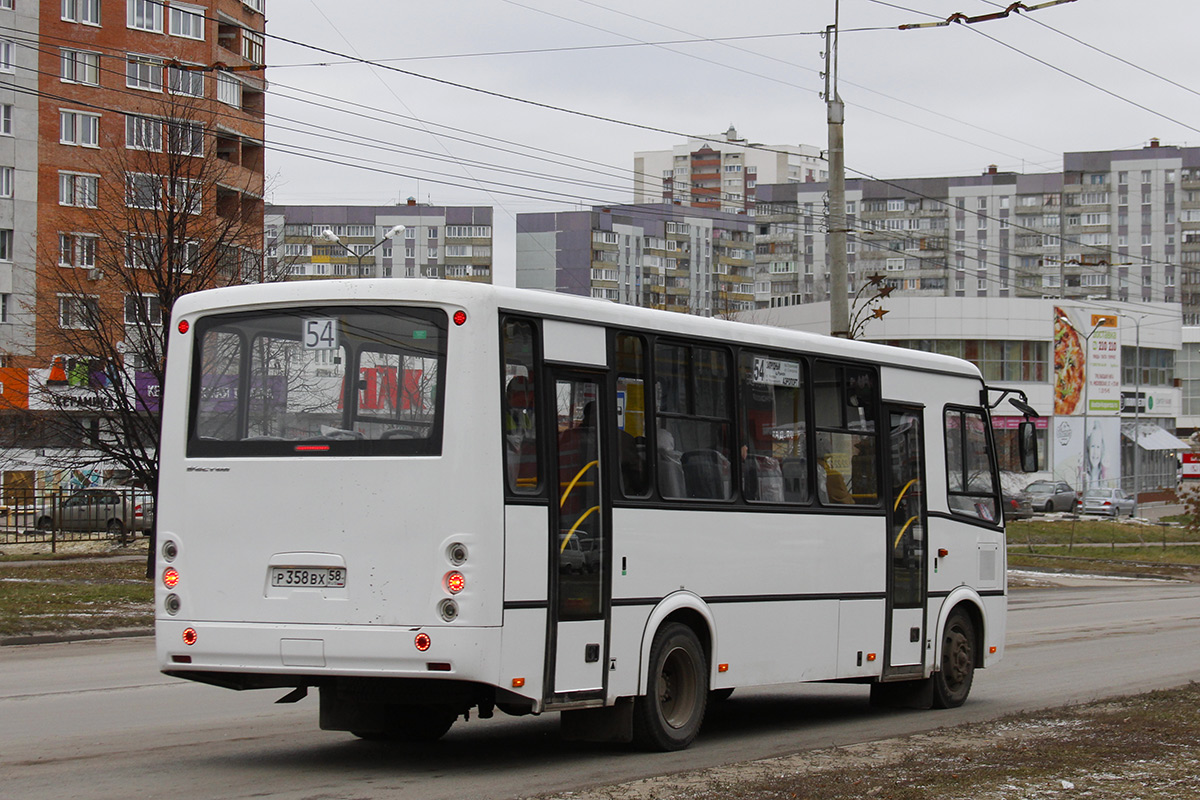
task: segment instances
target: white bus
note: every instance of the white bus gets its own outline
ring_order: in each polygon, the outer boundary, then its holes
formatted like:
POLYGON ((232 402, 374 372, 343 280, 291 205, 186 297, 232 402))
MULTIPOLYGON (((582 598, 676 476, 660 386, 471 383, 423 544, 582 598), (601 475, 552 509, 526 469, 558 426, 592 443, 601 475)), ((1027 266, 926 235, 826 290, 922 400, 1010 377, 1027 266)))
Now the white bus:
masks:
POLYGON ((370 738, 435 739, 468 714, 562 712, 562 732, 570 738, 629 741, 664 750, 685 748, 698 733, 708 702, 741 687, 807 680, 869 683, 873 702, 953 707, 967 699, 975 672, 1003 656, 1006 612, 1005 539, 989 411, 1005 393, 985 386, 975 365, 944 356, 553 294, 440 281, 307 281, 213 290, 183 297, 174 308, 163 412, 156 590, 157 657, 167 674, 235 689, 288 688, 287 702, 319 689, 320 727, 370 738))

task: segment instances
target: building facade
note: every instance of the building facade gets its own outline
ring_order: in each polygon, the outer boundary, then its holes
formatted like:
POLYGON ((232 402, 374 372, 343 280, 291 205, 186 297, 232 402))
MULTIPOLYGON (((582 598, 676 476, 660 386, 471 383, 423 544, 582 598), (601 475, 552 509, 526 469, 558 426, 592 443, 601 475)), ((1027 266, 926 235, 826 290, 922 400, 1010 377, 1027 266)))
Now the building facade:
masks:
MULTIPOLYGON (((146 368, 121 340, 130 338, 129 315, 153 319, 159 302, 150 274, 166 263, 192 265, 195 253, 220 246, 221 271, 231 283, 254 278, 260 254, 259 239, 239 239, 246 227, 261 228, 264 176, 265 36, 264 0, 43 0, 0 0, 0 199, 0 406, 6 413, 58 409, 34 404, 34 394, 79 395, 79 415, 104 415, 88 388, 104 375, 133 374, 146 368), (117 357, 102 362, 63 343, 83 339, 82 331, 114 341, 117 357), (156 213, 184 215, 195 222, 173 238, 149 221, 156 213), (220 243, 198 232, 203 229, 229 233, 220 243), (160 254, 168 250, 189 255, 168 259, 160 254)), ((13 446, 14 414, 3 414, 5 443, 13 446)))
POLYGON ((764 184, 827 181, 827 163, 821 157, 821 149, 806 145, 756 145, 740 137, 732 126, 724 133, 690 140, 669 150, 636 152, 634 156, 635 204, 644 204, 664 202, 720 210, 732 213, 754 213, 758 186, 764 184))
POLYGON ((267 207, 265 229, 267 260, 271 271, 292 280, 340 278, 424 278, 463 280, 488 283, 492 282, 493 249, 492 228, 493 210, 489 207, 452 207, 424 205, 410 199, 406 205, 368 206, 287 205, 267 207), (404 225, 404 230, 389 238, 388 234, 396 225, 404 225))
POLYGON ((722 316, 753 308, 753 220, 744 215, 672 204, 651 204, 597 208, 589 211, 521 214, 517 218, 516 286, 520 287, 558 291, 628 304, 707 316, 722 316))
MULTIPOLYGON (((879 273, 896 292, 913 296, 1097 298, 1147 302, 1182 302, 1185 322, 1200 322, 1200 148, 1164 147, 1154 140, 1142 149, 1063 154, 1063 172, 1037 175, 998 172, 993 166, 981 175, 943 178, 847 181, 848 255, 851 295, 865 276, 879 273)), ((773 307, 828 299, 827 184, 770 184, 757 186, 757 258, 756 299, 759 307, 773 307)))

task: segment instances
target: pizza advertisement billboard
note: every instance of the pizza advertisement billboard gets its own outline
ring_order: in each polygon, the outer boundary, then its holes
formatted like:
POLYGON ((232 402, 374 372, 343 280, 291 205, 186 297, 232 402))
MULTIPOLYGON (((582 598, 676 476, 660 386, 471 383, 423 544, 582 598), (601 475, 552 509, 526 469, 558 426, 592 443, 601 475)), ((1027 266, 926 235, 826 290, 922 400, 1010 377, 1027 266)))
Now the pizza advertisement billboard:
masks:
POLYGON ((1120 414, 1121 348, 1118 316, 1082 307, 1054 305, 1054 346, 1055 414, 1059 416, 1088 415, 1116 415, 1120 414))

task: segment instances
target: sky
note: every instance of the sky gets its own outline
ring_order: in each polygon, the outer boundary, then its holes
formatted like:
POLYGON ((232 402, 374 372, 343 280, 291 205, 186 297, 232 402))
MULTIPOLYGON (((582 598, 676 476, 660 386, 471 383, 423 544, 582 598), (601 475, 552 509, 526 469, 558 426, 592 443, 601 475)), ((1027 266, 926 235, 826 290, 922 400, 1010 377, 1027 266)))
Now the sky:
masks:
MULTIPOLYGON (((740 136, 761 144, 827 146, 822 32, 835 21, 835 0, 724 0, 437 0, 275 0, 268 4, 267 200, 279 204, 389 204, 415 197, 424 204, 494 206, 494 282, 512 284, 516 214, 632 202, 634 151, 668 149, 689 137, 721 134, 733 124, 740 136)), ((1034 174, 1061 170, 1062 152, 1140 148, 1156 137, 1163 145, 1200 146, 1200 91, 1193 40, 1200 12, 1194 0, 1078 0, 992 21, 907 30, 899 25, 992 13, 1008 4, 986 0, 839 0, 838 92, 844 103, 847 177, 892 178, 978 174, 989 168, 1034 174)))

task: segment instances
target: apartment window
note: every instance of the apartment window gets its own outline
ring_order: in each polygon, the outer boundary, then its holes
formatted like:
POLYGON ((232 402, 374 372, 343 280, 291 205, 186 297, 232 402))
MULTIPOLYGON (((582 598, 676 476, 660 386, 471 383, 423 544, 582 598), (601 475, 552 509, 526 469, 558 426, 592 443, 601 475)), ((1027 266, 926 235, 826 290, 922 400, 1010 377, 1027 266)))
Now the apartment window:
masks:
POLYGON ((146 173, 126 173, 126 205, 129 207, 147 209, 160 209, 162 205, 162 182, 160 176, 146 173))
POLYGON ((906 207, 905 201, 902 199, 889 199, 887 202, 886 210, 890 212, 895 212, 904 211, 906 207))
POLYGON ((135 115, 126 115, 126 148, 161 152, 163 147, 162 136, 162 121, 157 119, 135 115))
MULTIPOLYGON (((9 316, 9 304, 10 294, 0 294, 0 323, 5 323, 10 321, 9 316)), ((4 363, 6 366, 7 356, 0 357, 0 363, 4 363)))
POLYGON ((197 214, 201 213, 202 194, 203 184, 199 182, 176 177, 169 180, 169 193, 175 208, 190 214, 197 214))
POLYGON ((163 0, 127 0, 127 24, 129 28, 159 33, 163 32, 163 0))
POLYGON ((11 262, 13 259, 13 229, 0 229, 0 261, 11 262))
POLYGON ((94 297, 59 296, 59 327, 66 329, 91 329, 96 327, 99 319, 99 308, 98 299, 94 297))
POLYGON ((14 168, 10 166, 0 166, 0 198, 12 198, 14 195, 14 168))
POLYGON ((1128 171, 1118 171, 1118 184, 1122 185, 1126 185, 1128 182, 1128 171))
POLYGON ((168 11, 169 21, 168 31, 170 35, 199 40, 204 40, 204 9, 184 5, 172 4, 168 11))
POLYGON ((172 120, 167 123, 168 139, 168 149, 172 153, 194 156, 202 156, 204 152, 204 138, 202 125, 197 122, 172 120))
POLYGON ((59 172, 60 194, 59 205, 95 208, 97 204, 99 176, 95 175, 65 172, 59 172))
POLYGON ((128 55, 127 60, 127 87, 152 91, 162 91, 162 62, 154 57, 135 55, 128 55))
POLYGON ((0 135, 13 135, 13 104, 0 104, 0 135))
POLYGON ((217 100, 223 103, 240 108, 241 104, 242 85, 240 81, 231 74, 224 72, 217 72, 217 100))
POLYGON ((903 271, 905 267, 905 258, 888 258, 885 262, 885 267, 886 271, 903 271))
POLYGON ((265 40, 263 35, 246 29, 242 29, 242 56, 246 59, 256 64, 260 64, 264 63, 264 44, 265 40))
POLYGON ((242 0, 243 5, 251 9, 260 13, 264 13, 264 0, 242 0))
POLYGON ((157 325, 162 323, 161 301, 157 295, 138 295, 130 294, 125 296, 124 307, 124 323, 129 326, 136 326, 144 324, 157 325))
POLYGON ((0 71, 7 72, 14 72, 15 45, 12 41, 4 39, 0 39, 0 71))
POLYGON ((1142 170, 1141 173, 1141 183, 1150 183, 1152 174, 1150 170, 1142 170))
POLYGON ((60 110, 60 143, 73 146, 94 147, 99 147, 99 125, 100 115, 82 112, 60 110))
POLYGON ((62 81, 96 86, 99 85, 99 71, 100 57, 99 53, 68 49, 60 49, 60 77, 62 81))
POLYGON ((93 235, 71 234, 59 234, 59 265, 65 267, 94 268, 96 264, 96 256, 98 244, 98 237, 93 235))
POLYGON ((189 69, 185 67, 169 65, 167 69, 168 87, 169 92, 173 94, 200 97, 204 97, 204 74, 196 69, 189 69))
MULTIPOLYGON (((62 0, 61 7, 61 18, 66 21, 100 26, 100 0, 62 0)), ((6 7, 13 7, 10 1, 6 7)))

